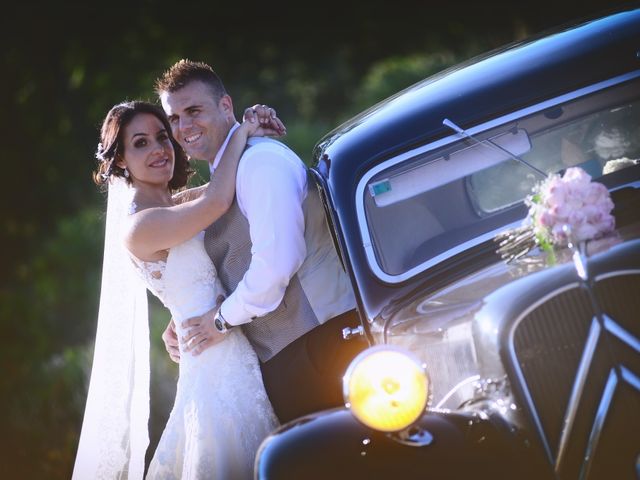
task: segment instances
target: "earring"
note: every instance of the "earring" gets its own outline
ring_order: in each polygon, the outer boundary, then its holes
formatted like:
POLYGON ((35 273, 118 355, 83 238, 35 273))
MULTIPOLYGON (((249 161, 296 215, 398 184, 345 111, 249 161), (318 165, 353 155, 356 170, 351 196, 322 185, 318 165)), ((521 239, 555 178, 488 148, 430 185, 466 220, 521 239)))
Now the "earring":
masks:
POLYGON ((123 173, 125 178, 129 178, 130 175, 128 169, 125 167, 124 166, 123 173))

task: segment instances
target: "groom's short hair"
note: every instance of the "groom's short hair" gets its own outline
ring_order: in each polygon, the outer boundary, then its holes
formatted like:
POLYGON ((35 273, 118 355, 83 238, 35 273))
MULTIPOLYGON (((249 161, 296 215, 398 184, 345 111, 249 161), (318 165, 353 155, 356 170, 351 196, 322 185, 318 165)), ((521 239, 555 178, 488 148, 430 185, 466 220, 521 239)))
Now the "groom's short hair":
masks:
POLYGON ((187 59, 183 59, 177 62, 162 74, 155 82, 155 90, 159 97, 162 92, 173 93, 183 88, 190 83, 194 81, 199 81, 206 85, 211 91, 212 96, 218 101, 227 93, 221 79, 208 64, 201 62, 195 62, 187 59))

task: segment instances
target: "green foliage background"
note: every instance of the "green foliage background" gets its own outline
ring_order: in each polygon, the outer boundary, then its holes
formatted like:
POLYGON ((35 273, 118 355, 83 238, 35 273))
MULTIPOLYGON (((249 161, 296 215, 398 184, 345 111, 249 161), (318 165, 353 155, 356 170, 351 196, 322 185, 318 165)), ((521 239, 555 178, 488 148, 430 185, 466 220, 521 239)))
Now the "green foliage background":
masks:
MULTIPOLYGON (((69 2, 11 2, 0 19, 0 61, 2 65, 0 108, 3 185, 0 191, 0 363, 2 375, 0 385, 0 464, 5 478, 64 479, 71 475, 84 406, 97 317, 105 199, 90 180, 99 125, 108 108, 121 100, 140 98, 154 101, 153 80, 175 61, 184 57, 208 62, 221 74, 239 112, 247 105, 266 103, 275 107, 289 129, 285 141, 310 163, 313 146, 324 134, 355 113, 433 73, 475 55, 576 18, 588 16, 615 6, 617 2, 593 0, 578 2, 412 2, 371 0, 361 3, 267 4, 147 0, 96 4, 69 2)), ((155 441, 162 429, 175 391, 176 368, 168 359, 160 343, 160 335, 169 317, 152 299, 153 382, 151 432, 155 441)))

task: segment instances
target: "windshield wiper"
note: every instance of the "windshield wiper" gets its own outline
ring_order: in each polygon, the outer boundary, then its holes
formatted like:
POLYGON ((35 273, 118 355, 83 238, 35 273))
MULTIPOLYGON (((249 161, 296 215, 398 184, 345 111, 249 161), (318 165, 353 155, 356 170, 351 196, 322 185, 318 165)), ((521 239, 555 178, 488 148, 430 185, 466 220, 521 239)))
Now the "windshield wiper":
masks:
POLYGON ((482 141, 477 139, 449 119, 445 118, 442 123, 457 133, 470 139, 480 145, 490 146, 506 154, 511 158, 521 163, 540 175, 544 178, 549 177, 546 173, 518 156, 489 139, 482 141))

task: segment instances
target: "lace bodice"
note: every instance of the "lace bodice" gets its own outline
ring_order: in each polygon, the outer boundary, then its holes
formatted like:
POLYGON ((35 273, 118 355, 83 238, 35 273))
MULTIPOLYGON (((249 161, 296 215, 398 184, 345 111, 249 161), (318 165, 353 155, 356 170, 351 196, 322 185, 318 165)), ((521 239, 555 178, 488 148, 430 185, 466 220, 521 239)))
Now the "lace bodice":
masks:
POLYGON ((204 248, 203 240, 205 232, 199 234, 183 243, 170 248, 166 261, 144 261, 132 256, 133 261, 149 290, 160 299, 165 306, 171 311, 173 318, 177 321, 200 315, 214 307, 217 296, 222 292, 222 288, 217 278, 214 267, 204 248))

